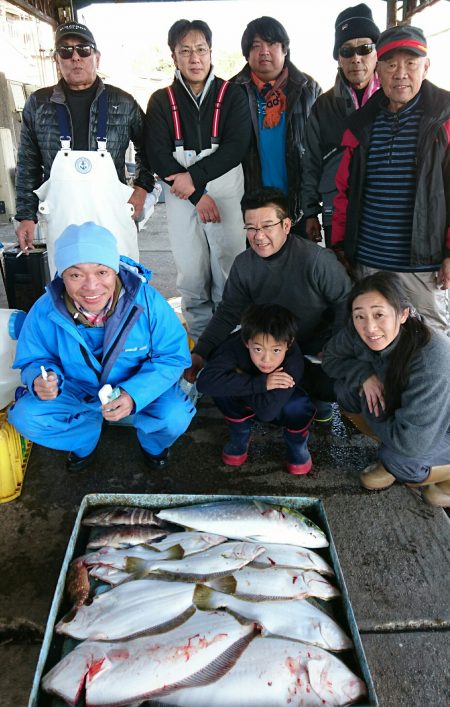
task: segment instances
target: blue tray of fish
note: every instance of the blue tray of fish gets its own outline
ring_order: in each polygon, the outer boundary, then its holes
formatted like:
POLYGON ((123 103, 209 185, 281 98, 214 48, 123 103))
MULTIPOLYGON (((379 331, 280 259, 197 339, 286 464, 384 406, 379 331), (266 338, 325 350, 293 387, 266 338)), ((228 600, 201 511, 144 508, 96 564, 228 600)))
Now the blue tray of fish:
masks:
POLYGON ((28 707, 122 707, 154 706, 187 707, 277 707, 283 705, 379 705, 323 505, 319 499, 307 497, 251 496, 90 494, 83 498, 70 538, 53 599, 28 707))

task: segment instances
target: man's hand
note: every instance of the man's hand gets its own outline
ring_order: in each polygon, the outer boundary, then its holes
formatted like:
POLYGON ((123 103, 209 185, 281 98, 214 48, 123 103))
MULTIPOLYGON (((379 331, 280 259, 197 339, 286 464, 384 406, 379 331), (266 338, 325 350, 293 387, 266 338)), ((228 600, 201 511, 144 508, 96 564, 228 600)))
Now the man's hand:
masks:
POLYGON ((34 379, 33 384, 35 395, 41 400, 54 400, 58 395, 58 386, 57 375, 52 371, 47 371, 47 379, 45 379, 40 375, 34 379))
POLYGON ((381 410, 385 411, 384 388, 382 383, 376 375, 374 374, 364 381, 362 386, 366 399, 369 410, 372 413, 377 417, 381 414, 381 410))
POLYGON ((440 289, 444 290, 450 288, 450 258, 445 258, 438 273, 438 281, 441 285, 440 289))
POLYGON ((280 389, 286 389, 294 387, 295 382, 291 375, 283 371, 282 366, 271 373, 267 375, 266 388, 267 390, 280 389))
POLYGON ((104 419, 111 422, 116 422, 131 414, 134 408, 134 401, 128 393, 121 388, 121 393, 119 397, 114 400, 109 402, 102 406, 102 414, 104 419))
POLYGON ((191 175, 187 172, 183 172, 170 175, 165 177, 166 181, 173 182, 170 192, 176 196, 180 198, 185 200, 189 198, 195 191, 195 187, 192 180, 191 175))
POLYGON ((20 249, 25 253, 23 254, 28 255, 28 249, 32 248, 33 244, 34 236, 36 225, 33 220, 23 220, 19 222, 16 228, 16 235, 19 241, 20 249))
POLYGON ((218 208, 214 199, 207 194, 204 194, 197 203, 196 206, 197 211, 201 220, 204 224, 212 222, 213 223, 218 223, 221 221, 220 214, 218 208))
POLYGON ((184 378, 189 382, 194 384, 198 373, 204 366, 204 360, 199 354, 191 353, 191 366, 184 371, 184 378))
POLYGON ((322 240, 321 226, 317 216, 307 217, 305 224, 305 231, 308 238, 310 240, 317 243, 322 240))
POLYGON ((128 202, 133 205, 134 209, 133 219, 136 220, 139 218, 143 210, 145 201, 147 195, 147 191, 141 187, 135 186, 133 192, 128 202))

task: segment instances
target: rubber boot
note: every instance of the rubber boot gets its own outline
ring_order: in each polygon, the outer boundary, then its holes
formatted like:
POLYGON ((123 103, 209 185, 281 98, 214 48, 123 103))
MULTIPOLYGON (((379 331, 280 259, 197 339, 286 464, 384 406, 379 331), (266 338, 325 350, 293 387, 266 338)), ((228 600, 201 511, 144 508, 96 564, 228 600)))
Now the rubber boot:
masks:
POLYGON ((284 428, 284 438, 286 442, 287 450, 287 457, 286 462, 289 473, 296 475, 303 475, 309 473, 312 467, 312 460, 307 446, 309 435, 309 431, 295 431, 284 428))
POLYGON ((362 433, 378 442, 380 442, 379 438, 376 436, 366 421, 362 413, 357 413, 341 410, 342 415, 343 415, 352 422, 355 427, 362 433))
POLYGON ((430 468, 430 472, 427 478, 421 482, 413 483, 409 483, 405 485, 412 488, 424 486, 428 486, 432 484, 438 484, 442 482, 450 481, 450 464, 444 464, 446 465, 435 466, 430 468))
POLYGON ((450 506, 450 481, 445 481, 437 484, 431 484, 424 489, 422 496, 425 502, 431 506, 449 508, 450 506))
POLYGON ((251 419, 247 419, 242 421, 234 421, 228 420, 229 439, 223 448, 222 455, 222 460, 224 464, 232 466, 240 466, 246 461, 248 454, 248 450, 251 434, 251 419))
POLYGON ((388 488, 393 485, 396 479, 391 473, 387 471, 383 465, 379 462, 375 462, 366 467, 359 477, 361 485, 368 490, 383 490, 388 488))

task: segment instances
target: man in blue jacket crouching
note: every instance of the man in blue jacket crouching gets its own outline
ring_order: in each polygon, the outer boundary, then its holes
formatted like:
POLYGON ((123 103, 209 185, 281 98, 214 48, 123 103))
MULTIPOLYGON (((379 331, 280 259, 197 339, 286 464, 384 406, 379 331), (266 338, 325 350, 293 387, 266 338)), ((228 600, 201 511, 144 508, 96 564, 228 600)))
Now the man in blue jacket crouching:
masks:
POLYGON ((91 222, 67 227, 55 243, 56 275, 44 294, 34 305, 27 316, 19 338, 14 368, 20 368, 25 389, 9 413, 9 420, 21 434, 32 441, 50 448, 70 451, 65 465, 70 472, 82 471, 91 463, 100 437, 103 420, 115 422, 131 415, 143 453, 149 465, 155 468, 165 466, 169 447, 187 429, 196 409, 179 387, 178 380, 190 361, 187 336, 171 307, 149 284, 151 272, 128 258, 119 258, 116 240, 111 232, 91 222), (112 396, 102 406, 98 393, 105 384, 110 384, 117 397, 112 396))

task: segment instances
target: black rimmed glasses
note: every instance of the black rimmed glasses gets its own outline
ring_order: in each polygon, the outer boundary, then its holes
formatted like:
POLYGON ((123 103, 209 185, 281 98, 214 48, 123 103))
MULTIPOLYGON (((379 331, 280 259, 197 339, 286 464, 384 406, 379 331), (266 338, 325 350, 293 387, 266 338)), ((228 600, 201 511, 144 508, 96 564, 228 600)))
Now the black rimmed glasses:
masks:
POLYGON ((352 58, 356 54, 359 56, 364 56, 370 54, 376 47, 375 43, 370 43, 366 44, 359 45, 355 47, 346 46, 339 48, 339 55, 343 58, 352 58))
POLYGON ((268 224, 257 228, 252 226, 244 226, 244 230, 248 237, 255 237, 258 232, 259 231, 265 235, 270 236, 276 226, 282 223, 284 219, 272 224, 268 224))
POLYGON ((57 54, 63 59, 68 59, 72 58, 75 50, 80 58, 86 58, 90 56, 95 47, 93 44, 80 44, 72 46, 68 45, 62 45, 58 46, 55 50, 55 54, 57 54))

